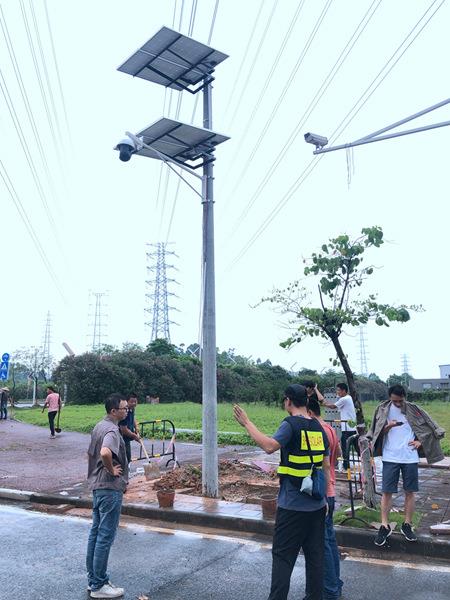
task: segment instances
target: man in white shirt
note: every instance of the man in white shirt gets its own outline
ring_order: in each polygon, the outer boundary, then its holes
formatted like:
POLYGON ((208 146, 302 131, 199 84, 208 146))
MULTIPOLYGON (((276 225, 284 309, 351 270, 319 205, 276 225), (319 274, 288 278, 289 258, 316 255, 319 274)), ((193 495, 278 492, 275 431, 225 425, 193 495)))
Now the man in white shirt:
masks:
POLYGON ((403 486, 405 494, 405 521, 402 525, 400 530, 407 540, 413 542, 418 540, 412 529, 412 521, 415 504, 415 494, 418 490, 418 466, 419 458, 418 449, 421 445, 407 419, 405 411, 406 392, 402 385, 395 385, 389 388, 389 396, 390 404, 386 423, 383 429, 382 459, 383 463, 381 511, 382 523, 375 540, 376 545, 381 546, 385 544, 392 531, 389 524, 389 515, 392 504, 392 494, 398 492, 399 475, 402 474, 403 486))
POLYGON ((348 387, 346 383, 338 383, 336 387, 336 393, 338 398, 334 403, 330 403, 325 400, 322 401, 322 404, 327 407, 337 409, 340 411, 341 425, 341 444, 342 454, 344 459, 343 464, 344 469, 349 469, 349 462, 346 458, 347 454, 347 439, 356 434, 356 427, 349 425, 349 421, 356 422, 356 413, 352 397, 348 393, 348 387))

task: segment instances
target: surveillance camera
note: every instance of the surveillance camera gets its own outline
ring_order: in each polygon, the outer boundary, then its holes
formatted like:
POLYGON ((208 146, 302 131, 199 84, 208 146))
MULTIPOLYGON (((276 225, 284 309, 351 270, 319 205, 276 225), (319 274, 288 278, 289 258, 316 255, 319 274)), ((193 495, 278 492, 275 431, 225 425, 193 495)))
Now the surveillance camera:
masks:
POLYGON ((321 148, 327 145, 329 140, 325 137, 315 134, 309 132, 303 135, 306 142, 312 144, 316 146, 316 148, 321 148))
POLYGON ((119 157, 121 161, 126 162, 130 160, 132 154, 136 152, 137 148, 135 142, 131 138, 127 137, 118 143, 114 149, 119 151, 120 153, 119 157))

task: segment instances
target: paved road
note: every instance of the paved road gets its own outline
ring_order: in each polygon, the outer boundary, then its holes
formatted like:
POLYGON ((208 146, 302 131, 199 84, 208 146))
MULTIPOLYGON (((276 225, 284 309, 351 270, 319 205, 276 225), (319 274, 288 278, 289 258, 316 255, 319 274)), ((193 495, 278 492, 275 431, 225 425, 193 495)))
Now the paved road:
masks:
MULTIPOLYGON (((15 421, 0 421, 0 487, 36 491, 55 491, 63 489, 70 489, 76 484, 85 480, 87 471, 87 450, 91 435, 81 433, 64 431, 54 439, 49 439, 49 429, 15 421)), ((176 447, 179 464, 201 462, 202 449, 200 444, 177 442, 176 447)), ((245 457, 256 457, 260 451, 254 447, 236 446, 219 447, 219 454, 222 458, 245 457)), ((132 444, 133 457, 138 455, 138 444, 132 444)), ((133 470, 138 466, 143 467, 142 463, 133 463, 133 470)))
MULTIPOLYGON (((146 525, 123 525, 119 530, 110 558, 110 573, 112 580, 126 588, 125 600, 135 600, 142 594, 154 600, 266 600, 269 583, 271 560, 269 545, 258 542, 169 530, 154 530, 146 525)), ((0 538, 2 542, 2 567, 0 571, 0 599, 20 598, 24 600, 84 600, 88 598, 83 561, 90 522, 81 519, 28 512, 22 509, 0 505, 0 538)), ((346 600, 364 600, 375 597, 390 600, 447 600, 450 587, 450 567, 409 565, 349 558, 342 563, 346 600)), ((290 599, 302 599, 304 586, 303 560, 300 556, 294 573, 290 599)))

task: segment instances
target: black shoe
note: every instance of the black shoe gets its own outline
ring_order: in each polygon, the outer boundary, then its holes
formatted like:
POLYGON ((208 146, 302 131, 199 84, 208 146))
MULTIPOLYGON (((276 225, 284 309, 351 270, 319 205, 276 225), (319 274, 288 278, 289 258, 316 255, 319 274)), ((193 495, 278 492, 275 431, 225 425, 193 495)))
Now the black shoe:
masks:
POLYGON ((417 537, 412 528, 411 524, 404 522, 402 525, 400 530, 401 532, 409 542, 416 542, 418 538, 417 537))
POLYGON ((381 525, 378 531, 378 533, 374 541, 375 545, 379 546, 383 546, 386 542, 388 537, 391 535, 392 531, 389 524, 387 528, 382 525, 381 525))

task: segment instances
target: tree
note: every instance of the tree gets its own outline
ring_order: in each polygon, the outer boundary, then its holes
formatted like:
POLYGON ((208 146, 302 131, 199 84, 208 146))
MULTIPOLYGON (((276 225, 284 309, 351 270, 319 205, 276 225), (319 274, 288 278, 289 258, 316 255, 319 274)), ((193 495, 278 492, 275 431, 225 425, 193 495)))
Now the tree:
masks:
MULTIPOLYGON (((304 276, 313 280, 317 287, 317 305, 311 305, 310 293, 300 280, 294 281, 287 288, 273 291, 271 296, 263 299, 262 302, 272 302, 284 314, 289 315, 289 325, 292 330, 292 335, 280 345, 290 347, 308 337, 320 337, 330 342, 333 346, 337 357, 332 359, 333 365, 342 365, 356 410, 358 424, 364 426, 364 415, 355 384, 355 377, 341 343, 341 335, 347 327, 358 327, 372 321, 379 326, 389 326, 389 322, 407 322, 410 318, 409 310, 419 310, 421 307, 395 306, 379 303, 374 293, 363 299, 358 291, 374 271, 374 266, 362 266, 364 253, 371 248, 379 248, 383 243, 383 233, 380 227, 363 228, 359 237, 352 239, 346 234, 330 239, 328 243, 323 244, 320 251, 312 254, 310 259, 305 260, 304 276)), ((373 483, 370 489, 366 489, 365 501, 370 506, 375 504, 373 483)), ((363 438, 359 443, 367 448, 368 442, 363 438)), ((362 455, 367 457, 367 453, 362 446, 362 455)), ((366 473, 370 472, 368 467, 366 473)))
POLYGON ((27 373, 27 377, 33 381, 33 406, 37 406, 37 387, 40 378, 46 380, 45 374, 51 372, 53 365, 53 361, 52 357, 43 354, 42 349, 35 347, 30 347, 28 348, 21 348, 13 353, 14 361, 25 367, 27 373))

